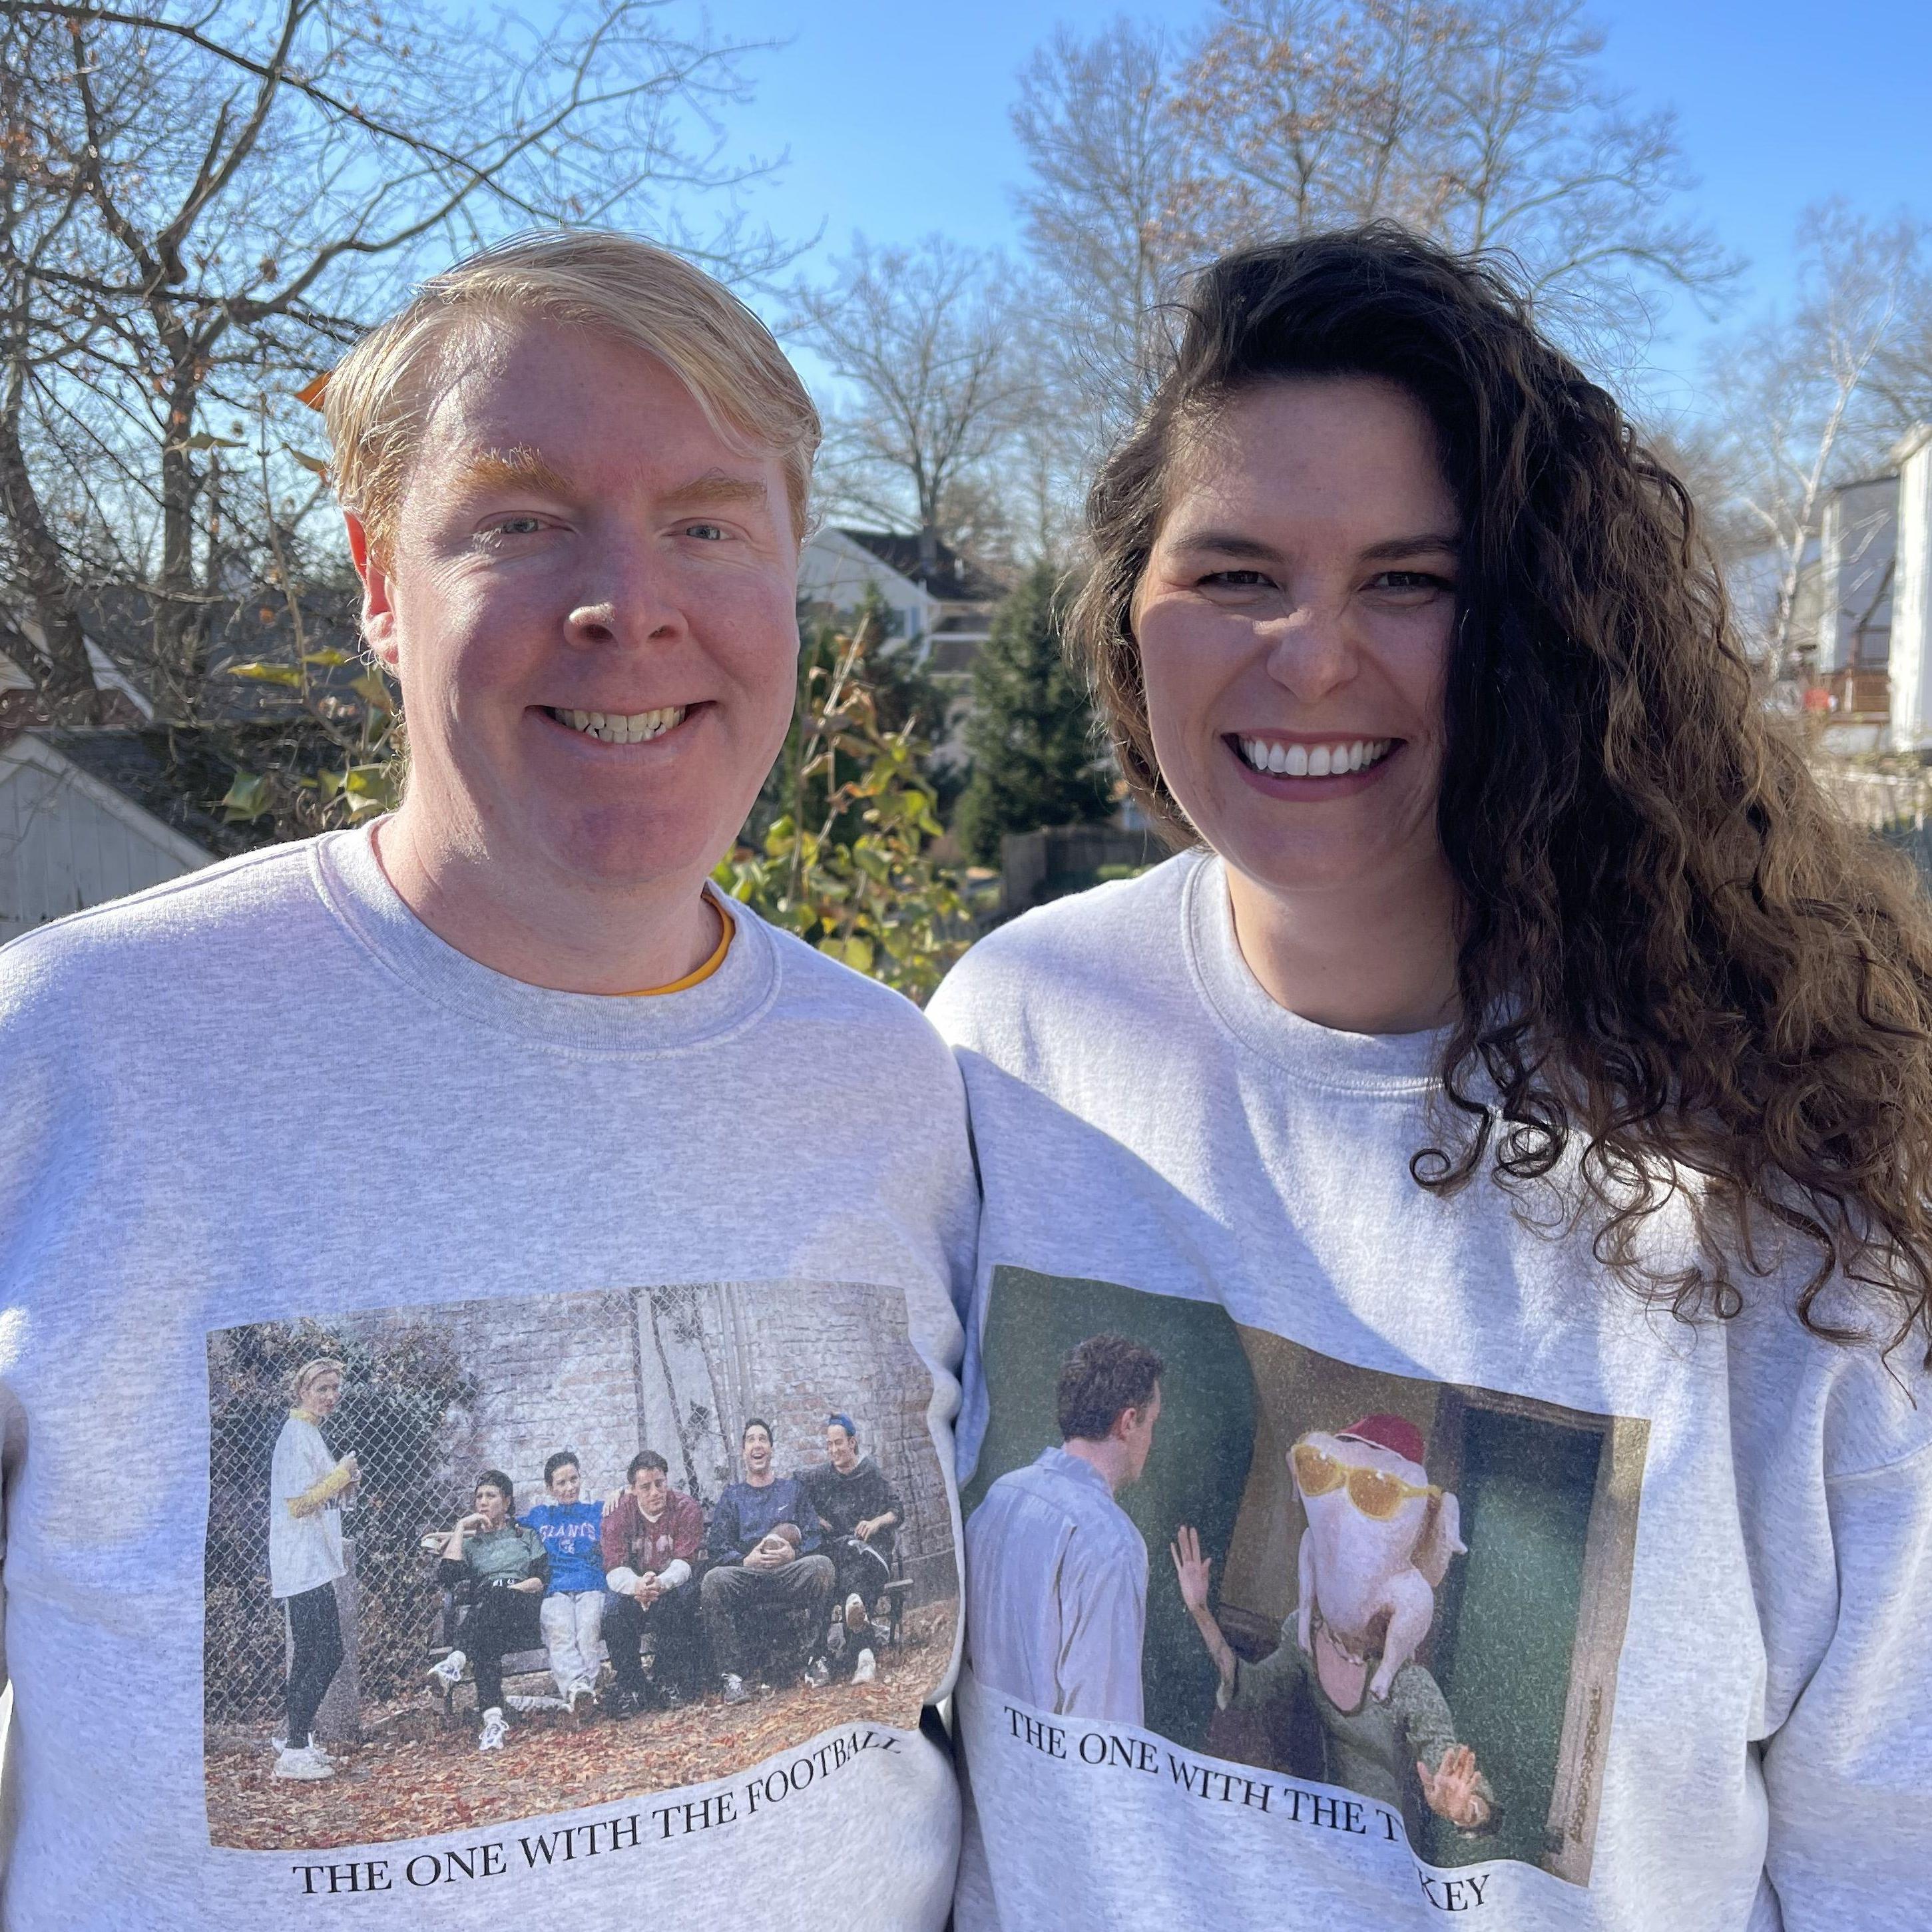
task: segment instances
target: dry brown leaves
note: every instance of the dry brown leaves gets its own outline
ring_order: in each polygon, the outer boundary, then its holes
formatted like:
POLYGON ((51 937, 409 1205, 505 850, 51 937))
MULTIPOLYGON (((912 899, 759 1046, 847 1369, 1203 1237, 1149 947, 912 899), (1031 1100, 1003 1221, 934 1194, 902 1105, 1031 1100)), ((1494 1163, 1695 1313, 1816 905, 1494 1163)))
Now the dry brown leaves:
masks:
POLYGON ((244 1849, 320 1850, 467 1832, 713 1781, 832 1731, 860 1723, 912 1730, 951 1652, 954 1605, 931 1606, 908 1617, 908 1647, 880 1653, 878 1678, 868 1685, 836 1682, 824 1690, 788 1688, 729 1708, 713 1699, 677 1712, 580 1725, 558 1712, 534 1712, 514 1724, 505 1749, 485 1754, 477 1750, 474 1714, 465 1706, 452 1727, 436 1723, 409 1737, 398 1724, 355 1747, 331 1747, 342 1764, 334 1778, 319 1784, 276 1781, 270 1750, 211 1751, 205 1767, 210 1843, 244 1849))

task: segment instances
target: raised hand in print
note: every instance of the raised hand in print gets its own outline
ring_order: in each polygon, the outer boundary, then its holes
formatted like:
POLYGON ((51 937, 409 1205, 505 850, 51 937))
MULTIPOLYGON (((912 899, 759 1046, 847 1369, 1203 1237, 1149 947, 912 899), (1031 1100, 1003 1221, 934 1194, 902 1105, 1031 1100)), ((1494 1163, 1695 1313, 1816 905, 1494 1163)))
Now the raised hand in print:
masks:
POLYGON ((1170 1550, 1184 1600, 1192 1614, 1206 1613, 1211 1560, 1202 1555, 1198 1533, 1190 1526, 1180 1525, 1170 1550))
POLYGON ((1463 1829, 1476 1829, 1487 1820, 1489 1808, 1478 1787, 1479 1773, 1473 1749, 1466 1744, 1456 1744, 1445 1750, 1434 1773, 1420 1760, 1416 1766, 1423 1796, 1432 1810, 1463 1829))

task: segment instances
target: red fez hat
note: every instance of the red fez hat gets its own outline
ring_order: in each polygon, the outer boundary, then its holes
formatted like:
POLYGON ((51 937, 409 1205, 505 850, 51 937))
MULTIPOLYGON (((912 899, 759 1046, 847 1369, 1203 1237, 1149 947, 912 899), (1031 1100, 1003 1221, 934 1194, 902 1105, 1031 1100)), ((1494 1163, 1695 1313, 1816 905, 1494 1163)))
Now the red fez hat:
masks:
POLYGON ((1426 1463, 1425 1439, 1418 1426, 1404 1418, 1384 1414, 1370 1414, 1338 1433, 1339 1438, 1358 1440, 1390 1450, 1419 1466, 1426 1463))

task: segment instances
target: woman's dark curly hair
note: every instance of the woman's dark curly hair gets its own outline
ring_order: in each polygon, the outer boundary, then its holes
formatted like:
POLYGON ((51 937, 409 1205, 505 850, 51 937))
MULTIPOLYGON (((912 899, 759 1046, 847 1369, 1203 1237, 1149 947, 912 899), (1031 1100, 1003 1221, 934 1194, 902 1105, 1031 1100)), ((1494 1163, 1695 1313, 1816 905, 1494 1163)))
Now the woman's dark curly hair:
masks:
POLYGON ((1441 1052, 1438 1130, 1410 1163, 1419 1185, 1448 1194, 1485 1169, 1520 1196, 1538 1180, 1560 1186, 1563 1211, 1592 1223, 1596 1253, 1615 1277, 1686 1316, 1738 1310, 1738 1275, 1765 1273, 1763 1232, 1788 1230, 1811 1258, 1797 1311, 1815 1333, 1850 1340, 1870 1324, 1825 1288, 1837 1272, 1879 1315, 1888 1343, 1932 1336, 1932 923, 1906 862, 1835 814, 1734 639, 1720 577, 1684 484, 1639 439, 1615 401, 1544 339, 1499 271, 1384 225, 1244 250, 1214 262, 1194 284, 1170 364, 1141 419, 1103 465, 1087 506, 1095 562, 1070 620, 1070 645, 1094 682, 1126 780, 1140 805, 1180 844, 1198 839, 1157 768, 1132 614, 1176 458, 1232 397, 1280 379, 1360 375, 1397 384, 1426 412, 1463 521, 1457 628, 1448 672, 1438 837, 1460 892, 1457 1014, 1441 1052), (1691 1207, 1699 1240, 1682 1266, 1647 1258, 1642 1236, 1653 1215, 1680 1197, 1691 1207))

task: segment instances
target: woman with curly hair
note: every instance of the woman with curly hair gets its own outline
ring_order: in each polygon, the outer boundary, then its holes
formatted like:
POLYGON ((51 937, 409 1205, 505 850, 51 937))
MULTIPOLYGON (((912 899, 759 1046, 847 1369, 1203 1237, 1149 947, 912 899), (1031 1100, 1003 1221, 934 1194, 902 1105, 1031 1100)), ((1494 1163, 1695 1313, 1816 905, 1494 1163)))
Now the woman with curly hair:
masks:
MULTIPOLYGON (((1235 253, 1198 277, 1165 376, 1090 493, 1091 568, 1068 621, 1134 800, 1181 851, 1149 874, 1032 912, 980 943, 931 1010, 962 1056, 986 1192, 975 1327, 1046 1276, 1220 1305, 1244 1340, 1264 1408, 1281 1339, 1309 1364, 1274 1443, 1226 1479, 1262 1496, 1270 1614, 1216 1617, 1227 1540, 1160 1520, 1144 1661, 1150 1712, 1204 1698, 1187 1746, 1278 1768, 1261 1708, 1268 1683, 1312 1700, 1326 1745, 1305 1782, 1089 1771, 1040 1747, 967 1670, 958 1704, 974 1795, 958 1922, 964 1930, 1154 1924, 1209 1898, 1228 1927, 1382 1927, 1479 1907, 1492 1928, 1733 1932, 1914 1923, 1932 1832, 1932 1701, 1922 1654, 1932 1619, 1932 919, 1904 866, 1834 818, 1787 730, 1767 712, 1686 490, 1490 268, 1382 226, 1235 253), (1586 1467, 1524 1457, 1502 1475, 1517 1496, 1580 1485, 1550 1520, 1628 1525, 1619 1564, 1582 1562, 1562 1622, 1528 1580, 1557 1563, 1457 1459, 1476 1412, 1540 1422, 1550 1443, 1614 1424, 1620 1448, 1586 1467), (1487 1676, 1434 1649, 1482 1566, 1487 1676), (1548 1658, 1558 1689, 1538 1708, 1493 1659, 1548 1658)), ((1175 1484, 1189 1364, 1171 1348, 1165 1418, 1138 1497, 1175 1484)), ((963 1464, 1010 1398, 970 1353, 963 1464)))

